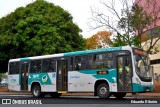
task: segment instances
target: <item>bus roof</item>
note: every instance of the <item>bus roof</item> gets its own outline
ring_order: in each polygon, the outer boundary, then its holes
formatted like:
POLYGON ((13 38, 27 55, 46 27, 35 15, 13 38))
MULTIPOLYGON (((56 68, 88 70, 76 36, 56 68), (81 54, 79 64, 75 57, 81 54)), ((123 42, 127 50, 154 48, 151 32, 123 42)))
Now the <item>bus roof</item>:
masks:
POLYGON ((107 52, 112 51, 122 50, 122 47, 112 47, 110 48, 104 48, 91 50, 80 51, 72 52, 64 53, 64 56, 70 56, 81 55, 93 53, 103 52, 107 52))
POLYGON ((23 61, 32 60, 41 59, 45 59, 55 57, 60 57, 64 55, 62 54, 53 54, 49 55, 45 55, 41 56, 27 57, 23 58, 11 59, 8 61, 10 62, 23 61))
POLYGON ((32 60, 41 59, 45 59, 55 57, 71 56, 81 55, 94 53, 103 52, 117 51, 120 50, 129 50, 133 47, 128 46, 125 46, 121 47, 117 47, 105 48, 90 50, 79 51, 71 52, 56 54, 46 55, 38 56, 30 57, 20 58, 14 59, 10 59, 9 62, 23 61, 32 60))

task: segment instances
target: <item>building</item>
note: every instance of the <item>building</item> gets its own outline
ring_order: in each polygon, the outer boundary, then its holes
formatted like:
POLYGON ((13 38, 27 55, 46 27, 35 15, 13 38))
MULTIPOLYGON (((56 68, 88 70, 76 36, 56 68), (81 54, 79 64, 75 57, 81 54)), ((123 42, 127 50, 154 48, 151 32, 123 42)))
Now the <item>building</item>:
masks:
MULTIPOLYGON (((135 4, 139 4, 138 5, 143 7, 144 10, 149 14, 153 16, 154 19, 156 16, 157 21, 153 24, 155 25, 149 25, 149 27, 145 29, 147 30, 145 31, 147 34, 151 34, 150 33, 155 31, 155 27, 160 27, 160 0, 135 0, 135 4)), ((157 75, 159 78, 160 80, 160 40, 159 40, 154 47, 153 51, 152 49, 152 54, 150 56, 150 62, 153 67, 155 75, 157 75)), ((158 32, 157 34, 157 38, 159 36, 160 38, 160 32, 158 32)), ((144 44, 146 43, 142 43, 142 45, 144 44)), ((144 48, 147 48, 147 44, 146 47, 144 48)), ((154 38, 153 42, 155 40, 154 38)), ((149 39, 148 41, 150 41, 149 39)))

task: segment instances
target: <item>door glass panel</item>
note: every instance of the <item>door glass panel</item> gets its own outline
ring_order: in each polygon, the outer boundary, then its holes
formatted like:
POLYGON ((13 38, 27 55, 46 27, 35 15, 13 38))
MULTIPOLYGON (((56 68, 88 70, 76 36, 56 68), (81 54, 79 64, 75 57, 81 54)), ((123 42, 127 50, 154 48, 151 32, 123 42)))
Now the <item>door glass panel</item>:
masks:
POLYGON ((63 78, 63 90, 67 90, 67 62, 63 62, 63 75, 64 73, 63 78))
POLYGON ((121 90, 125 89, 124 88, 123 85, 124 87, 124 74, 123 76, 124 72, 123 74, 124 69, 123 71, 123 64, 124 66, 123 61, 123 57, 118 57, 118 87, 119 85, 118 89, 121 90))
POLYGON ((58 90, 61 90, 62 88, 62 65, 60 61, 58 61, 57 66, 58 70, 57 68, 58 72, 57 70, 58 76, 57 80, 58 78, 58 86, 57 84, 58 90))
POLYGON ((119 56, 118 59, 118 91, 132 91, 131 82, 132 79, 130 78, 132 78, 131 73, 131 69, 132 71, 131 66, 131 60, 130 56, 119 56))
POLYGON ((22 63, 21 66, 21 90, 27 90, 28 88, 28 70, 29 64, 27 63, 22 63))
POLYGON ((129 91, 131 90, 131 61, 129 57, 125 57, 125 81, 126 79, 125 84, 125 89, 129 91))
POLYGON ((67 77, 68 73, 68 66, 67 61, 58 61, 57 63, 57 67, 58 79, 57 77, 58 81, 57 90, 60 91, 67 91, 68 87, 68 75, 67 77))

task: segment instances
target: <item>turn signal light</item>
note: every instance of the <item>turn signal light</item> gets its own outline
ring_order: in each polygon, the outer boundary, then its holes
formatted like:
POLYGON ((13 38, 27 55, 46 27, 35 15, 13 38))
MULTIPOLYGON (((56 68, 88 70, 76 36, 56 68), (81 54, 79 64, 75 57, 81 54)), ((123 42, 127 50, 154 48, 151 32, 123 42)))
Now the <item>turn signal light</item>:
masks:
POLYGON ((108 71, 98 71, 97 74, 108 74, 108 71))
POLYGON ((136 79, 137 83, 140 84, 142 83, 140 81, 137 77, 136 79))

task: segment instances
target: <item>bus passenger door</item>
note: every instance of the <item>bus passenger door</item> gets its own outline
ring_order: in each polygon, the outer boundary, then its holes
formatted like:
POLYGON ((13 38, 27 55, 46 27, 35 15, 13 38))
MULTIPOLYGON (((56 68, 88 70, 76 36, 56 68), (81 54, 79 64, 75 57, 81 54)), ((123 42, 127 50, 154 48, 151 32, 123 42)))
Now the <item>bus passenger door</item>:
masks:
POLYGON ((29 63, 27 62, 21 62, 20 68, 21 72, 21 83, 20 81, 21 85, 21 91, 29 90, 28 89, 28 77, 29 67, 29 63))
POLYGON ((131 65, 132 65, 131 61, 131 57, 128 55, 124 55, 126 56, 118 56, 117 58, 117 62, 118 66, 117 64, 118 70, 118 80, 117 78, 118 82, 117 80, 118 84, 117 82, 118 86, 117 84, 118 92, 132 92, 132 74, 131 76, 132 72, 131 74, 132 69, 131 65))
POLYGON ((57 63, 57 91, 68 91, 68 65, 67 60, 58 60, 57 63))

